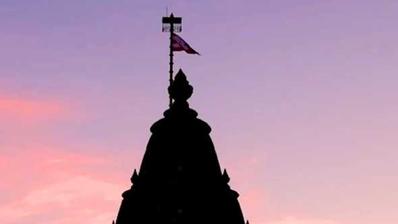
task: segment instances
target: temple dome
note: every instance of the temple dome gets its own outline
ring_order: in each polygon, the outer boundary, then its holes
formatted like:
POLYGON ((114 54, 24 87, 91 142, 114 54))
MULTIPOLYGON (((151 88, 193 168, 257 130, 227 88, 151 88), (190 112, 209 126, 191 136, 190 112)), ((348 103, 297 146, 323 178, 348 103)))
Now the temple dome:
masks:
POLYGON ((152 135, 149 140, 139 172, 135 171, 131 179, 133 183, 131 189, 123 193, 123 201, 117 219, 117 224, 170 224, 174 223, 183 224, 244 224, 243 216, 237 198, 239 194, 229 188, 228 184, 229 178, 226 171, 222 172, 219 163, 214 146, 209 134, 211 129, 207 123, 197 118, 197 114, 194 110, 190 109, 187 101, 192 94, 193 89, 181 69, 177 74, 174 81, 168 90, 174 102, 168 110, 164 112, 164 117, 152 125, 151 129, 152 135))

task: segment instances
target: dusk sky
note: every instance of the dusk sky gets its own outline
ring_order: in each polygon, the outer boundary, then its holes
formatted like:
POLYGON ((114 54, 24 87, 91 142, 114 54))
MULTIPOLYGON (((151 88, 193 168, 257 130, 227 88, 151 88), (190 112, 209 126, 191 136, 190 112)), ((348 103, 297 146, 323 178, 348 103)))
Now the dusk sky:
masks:
POLYGON ((122 199, 121 193, 129 188, 132 171, 140 165, 150 133, 149 129, 168 107, 168 33, 161 33, 161 17, 166 15, 166 9, 183 18, 183 31, 181 35, 201 56, 176 52, 175 71, 182 67, 195 91, 189 103, 212 128, 211 135, 222 167, 228 170, 232 188, 240 193, 239 199, 245 218, 254 224, 398 224, 398 0, 261 0, 253 1, 223 0, 173 1, 93 0, 0 0, 0 219, 2 224, 111 224, 116 217, 122 199))

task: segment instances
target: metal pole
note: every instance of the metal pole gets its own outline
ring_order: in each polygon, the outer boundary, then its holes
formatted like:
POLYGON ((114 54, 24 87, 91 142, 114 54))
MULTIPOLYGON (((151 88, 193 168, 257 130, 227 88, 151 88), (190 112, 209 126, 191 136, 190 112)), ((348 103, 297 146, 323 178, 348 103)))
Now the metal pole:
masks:
MULTIPOLYGON (((169 81, 170 88, 173 82, 173 56, 172 41, 174 30, 174 25, 173 20, 171 20, 170 27, 170 50, 169 57, 170 55, 170 60, 169 67, 170 65, 169 72, 170 74, 169 81)), ((169 95, 169 105, 170 109, 172 105, 172 98, 170 94, 169 95)), ((173 15, 170 16, 173 17, 173 15)))

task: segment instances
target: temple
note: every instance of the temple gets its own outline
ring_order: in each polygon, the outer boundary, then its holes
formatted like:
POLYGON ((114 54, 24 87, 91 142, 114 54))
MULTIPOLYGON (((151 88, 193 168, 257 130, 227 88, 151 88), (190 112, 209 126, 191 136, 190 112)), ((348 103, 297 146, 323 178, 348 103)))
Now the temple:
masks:
POLYGON ((131 179, 132 187, 122 194, 123 198, 115 224, 246 224, 238 201, 239 194, 227 185, 230 179, 226 171, 222 171, 211 139, 209 135, 211 128, 207 123, 197 118, 197 112, 189 108, 188 100, 193 92, 193 88, 188 82, 184 73, 180 69, 168 89, 173 102, 170 108, 164 112, 164 117, 152 125, 151 129, 152 135, 149 140, 139 171, 134 170, 131 179))

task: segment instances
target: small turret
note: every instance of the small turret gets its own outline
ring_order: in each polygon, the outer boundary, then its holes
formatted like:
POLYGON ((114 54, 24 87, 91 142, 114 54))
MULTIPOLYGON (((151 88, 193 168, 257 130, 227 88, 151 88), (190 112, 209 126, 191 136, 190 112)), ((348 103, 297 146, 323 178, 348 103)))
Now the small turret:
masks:
POLYGON ((230 178, 225 168, 222 175, 222 178, 225 183, 229 183, 230 179, 230 178))
POLYGON ((139 177, 135 168, 132 176, 130 179, 132 184, 133 182, 133 184, 136 183, 139 177))

